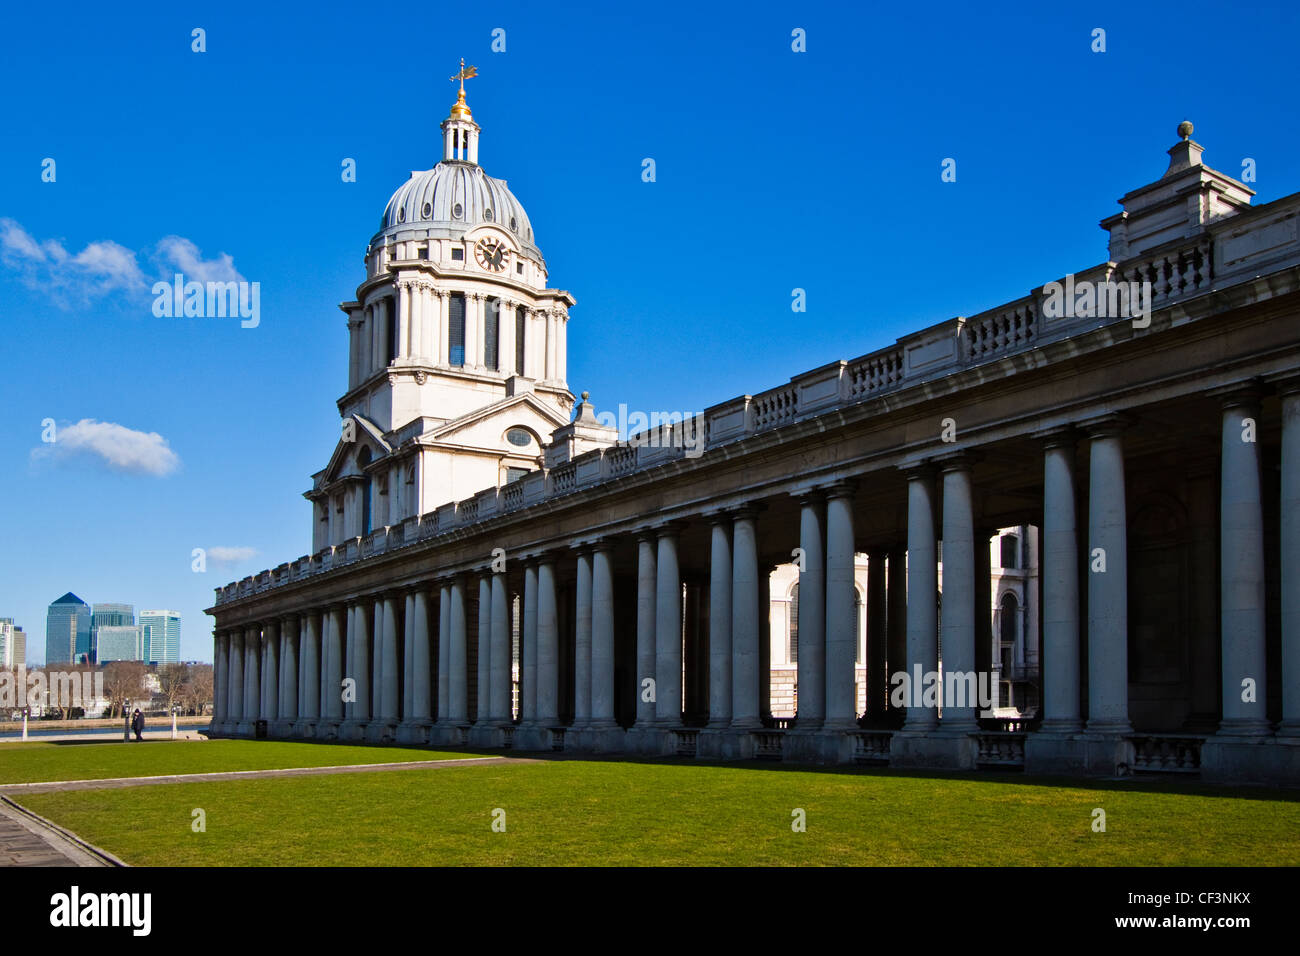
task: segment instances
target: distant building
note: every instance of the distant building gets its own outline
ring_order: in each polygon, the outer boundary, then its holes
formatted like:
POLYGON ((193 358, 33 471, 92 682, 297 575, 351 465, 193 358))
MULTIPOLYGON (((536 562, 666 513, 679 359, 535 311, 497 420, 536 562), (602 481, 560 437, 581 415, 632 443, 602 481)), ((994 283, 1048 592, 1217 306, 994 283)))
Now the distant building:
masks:
POLYGON ((91 663, 99 660, 97 653, 98 641, 98 628, 105 626, 130 626, 136 624, 133 605, 117 603, 97 603, 92 605, 91 626, 91 663))
POLYGON ((25 667, 26 662, 26 635, 20 626, 15 625, 13 618, 0 618, 0 667, 7 668, 25 667))
POLYGON ((46 637, 46 664, 74 663, 91 660, 91 609, 82 599, 69 592, 50 605, 47 614, 46 637))
POLYGON ((115 626, 103 626, 98 629, 98 663, 102 664, 119 660, 136 661, 144 661, 142 628, 138 625, 119 625, 115 626))
POLYGON ((138 622, 143 634, 143 659, 152 664, 179 663, 180 624, 180 613, 172 610, 141 610, 138 622))

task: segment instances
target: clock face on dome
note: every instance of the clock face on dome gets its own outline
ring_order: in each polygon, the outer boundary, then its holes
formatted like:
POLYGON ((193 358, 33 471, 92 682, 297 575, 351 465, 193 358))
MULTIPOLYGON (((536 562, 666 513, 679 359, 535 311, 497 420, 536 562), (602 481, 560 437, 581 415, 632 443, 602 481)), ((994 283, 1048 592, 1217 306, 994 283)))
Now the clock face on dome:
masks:
POLYGON ((486 238, 479 241, 476 245, 476 259, 483 268, 496 272, 500 272, 504 270, 507 262, 508 248, 499 240, 491 238, 486 238))

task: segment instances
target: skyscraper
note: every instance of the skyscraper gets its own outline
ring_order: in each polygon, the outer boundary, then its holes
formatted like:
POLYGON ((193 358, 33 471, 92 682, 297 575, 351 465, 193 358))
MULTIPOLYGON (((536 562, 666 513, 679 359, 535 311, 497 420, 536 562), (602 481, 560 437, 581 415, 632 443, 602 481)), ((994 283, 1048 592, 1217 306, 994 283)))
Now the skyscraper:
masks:
POLYGON ((179 662, 180 613, 172 610, 141 610, 139 620, 143 638, 143 658, 146 662, 154 664, 179 662))
POLYGON ((142 642, 142 628, 138 625, 104 625, 98 629, 98 663, 104 663, 121 660, 132 661, 144 660, 142 642))
POLYGON ((47 615, 46 642, 46 664, 74 663, 91 658, 91 608, 81 599, 70 592, 50 604, 47 615))
POLYGON ((25 650, 26 636, 21 626, 15 626, 13 618, 0 618, 0 668, 25 667, 25 650))
POLYGON ((117 603, 97 603, 92 606, 91 624, 90 659, 93 663, 101 660, 98 654, 98 631, 100 627, 111 626, 131 626, 136 624, 133 605, 117 603))

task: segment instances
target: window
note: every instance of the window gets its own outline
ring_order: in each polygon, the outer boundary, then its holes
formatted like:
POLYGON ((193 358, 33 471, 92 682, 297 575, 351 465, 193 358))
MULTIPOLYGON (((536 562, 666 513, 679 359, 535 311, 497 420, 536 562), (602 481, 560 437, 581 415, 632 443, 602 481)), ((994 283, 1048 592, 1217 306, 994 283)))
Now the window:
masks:
POLYGON ((506 474, 506 483, 510 483, 520 479, 528 473, 528 469, 513 467, 507 467, 506 474))
POLYGON ((855 664, 864 664, 865 636, 864 602, 862 593, 855 584, 854 592, 855 598, 855 664))
POLYGON ((796 583, 791 590, 789 606, 789 622, 788 631, 789 635, 788 650, 788 659, 790 664, 798 664, 798 617, 799 585, 796 583))
POLYGON ((999 617, 999 633, 1000 641, 1005 645, 1013 645, 1016 639, 1019 610, 1018 602, 1014 594, 1006 593, 1000 602, 999 617))
POLYGON ((449 345, 450 365, 455 366, 465 366, 465 298, 463 293, 453 293, 450 298, 449 345))
POLYGON ((459 203, 455 203, 452 210, 454 218, 458 219, 462 218, 463 214, 463 206, 459 203))
POLYGON ((1014 569, 1018 567, 1019 538, 1013 534, 1007 534, 1000 537, 1001 555, 1001 568, 1014 569))
POLYGON ((522 261, 516 261, 516 269, 517 273, 522 275, 524 271, 524 267, 522 261))
POLYGON ((398 354, 398 324, 396 317, 395 301, 384 310, 387 323, 387 364, 391 364, 398 354))
POLYGON ((487 305, 484 324, 485 333, 484 350, 484 361, 485 367, 491 370, 498 370, 498 349, 500 314, 500 299, 492 298, 487 305))
POLYGON ((464 261, 464 248, 453 248, 451 251, 451 259, 454 261, 464 261))
POLYGON ((521 375, 525 374, 526 313, 523 307, 517 307, 515 318, 515 373, 521 375))
POLYGON ((530 445, 533 439, 531 433, 522 428, 510 428, 506 434, 507 440, 512 444, 519 447, 526 447, 530 445))

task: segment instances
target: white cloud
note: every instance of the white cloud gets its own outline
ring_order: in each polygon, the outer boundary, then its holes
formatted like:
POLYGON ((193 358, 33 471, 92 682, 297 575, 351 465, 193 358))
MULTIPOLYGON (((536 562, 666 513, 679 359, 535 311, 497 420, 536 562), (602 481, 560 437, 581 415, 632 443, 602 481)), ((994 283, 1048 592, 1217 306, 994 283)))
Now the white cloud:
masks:
POLYGON ((258 554, 257 550, 251 547, 212 546, 205 551, 209 561, 218 565, 231 565, 250 560, 258 554))
POLYGON ((31 457, 35 460, 43 459, 94 458, 116 471, 162 477, 171 473, 180 465, 180 459, 169 446, 167 440, 157 433, 137 431, 115 423, 101 422, 91 419, 84 419, 74 424, 57 428, 55 441, 32 450, 31 457))
MULTIPOLYGON (((213 260, 203 260, 199 248, 190 240, 174 235, 163 238, 157 245, 156 256, 166 268, 167 273, 182 272, 186 279, 205 283, 209 281, 244 281, 244 277, 235 270, 232 256, 222 252, 213 260)), ((164 274, 162 278, 170 278, 170 274, 164 274)))
POLYGON ((17 273, 28 287, 48 291, 57 305, 65 309, 117 291, 139 292, 151 286, 154 278, 171 282, 177 272, 183 273, 186 279, 205 283, 211 281, 244 281, 244 277, 236 270, 230 253, 219 253, 215 258, 204 259, 199 247, 189 239, 173 235, 165 237, 145 257, 154 275, 148 277, 138 263, 136 252, 111 240, 99 240, 88 243, 79 253, 72 254, 56 239, 37 240, 13 219, 0 218, 0 264, 17 273))

